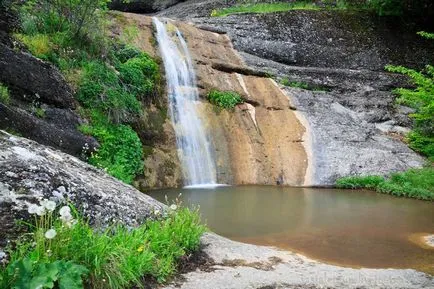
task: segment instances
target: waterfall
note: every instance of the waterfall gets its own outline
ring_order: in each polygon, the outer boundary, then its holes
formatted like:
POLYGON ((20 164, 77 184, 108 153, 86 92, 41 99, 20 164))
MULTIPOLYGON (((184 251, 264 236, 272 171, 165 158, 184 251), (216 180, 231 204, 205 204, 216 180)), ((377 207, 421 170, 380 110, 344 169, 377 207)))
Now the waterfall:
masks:
POLYGON ((175 131, 179 158, 180 158, 183 170, 185 185, 189 186, 206 185, 211 185, 216 184, 216 170, 212 150, 203 125, 198 113, 199 98, 196 83, 196 77, 187 45, 182 35, 178 29, 170 23, 165 24, 154 16, 153 21, 157 31, 157 39, 160 51, 164 64, 167 82, 169 109, 175 131))

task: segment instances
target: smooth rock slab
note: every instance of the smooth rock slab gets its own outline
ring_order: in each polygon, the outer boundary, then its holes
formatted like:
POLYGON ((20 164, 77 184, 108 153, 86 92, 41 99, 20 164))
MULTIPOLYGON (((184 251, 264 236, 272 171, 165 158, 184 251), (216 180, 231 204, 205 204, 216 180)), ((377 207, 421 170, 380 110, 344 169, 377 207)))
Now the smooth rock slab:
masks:
POLYGON ((294 253, 279 250, 274 248, 238 243, 213 234, 205 234, 202 238, 206 253, 217 263, 209 270, 191 272, 183 275, 184 282, 169 285, 163 288, 202 289, 239 289, 252 288, 259 289, 308 288, 312 289, 321 288, 391 288, 395 289, 428 288, 434 288, 434 282, 432 276, 410 269, 358 269, 346 268, 320 263, 294 253))
POLYGON ((135 226, 152 217, 154 209, 163 210, 166 206, 140 192, 131 186, 123 183, 105 173, 105 172, 87 164, 74 157, 26 139, 14 136, 0 130, 0 247, 4 245, 7 240, 15 237, 20 234, 22 228, 17 227, 16 220, 30 218, 27 209, 29 204, 37 203, 44 198, 54 200, 59 204, 68 201, 72 202, 84 218, 89 218, 90 223, 96 226, 104 226, 116 222, 131 226, 135 226))

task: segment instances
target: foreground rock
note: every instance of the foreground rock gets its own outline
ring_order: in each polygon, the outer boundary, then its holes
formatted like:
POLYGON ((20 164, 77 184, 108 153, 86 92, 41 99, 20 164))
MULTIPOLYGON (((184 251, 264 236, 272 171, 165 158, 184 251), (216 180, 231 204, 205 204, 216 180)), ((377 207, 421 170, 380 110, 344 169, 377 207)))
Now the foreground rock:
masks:
POLYGON ((0 130, 0 247, 4 245, 7 240, 16 236, 20 233, 22 228, 17 227, 16 220, 25 219, 29 217, 27 212, 28 204, 36 203, 43 198, 51 199, 59 203, 67 201, 71 201, 85 218, 89 218, 92 225, 101 226, 117 222, 129 225, 136 225, 150 217, 155 209, 163 210, 164 205, 138 191, 132 187, 117 180, 105 173, 83 162, 76 158, 26 139, 10 135, 0 130))
POLYGON ((434 288, 434 282, 432 276, 410 269, 405 270, 397 269, 358 269, 346 268, 320 263, 294 253, 282 251, 272 248, 238 243, 213 234, 206 234, 202 239, 206 252, 214 261, 215 265, 203 270, 199 270, 182 275, 182 281, 168 285, 163 288, 200 289, 243 289, 247 288, 258 289, 283 289, 296 288, 303 289, 332 288, 336 289, 345 288, 383 288, 400 289, 423 288, 434 288))

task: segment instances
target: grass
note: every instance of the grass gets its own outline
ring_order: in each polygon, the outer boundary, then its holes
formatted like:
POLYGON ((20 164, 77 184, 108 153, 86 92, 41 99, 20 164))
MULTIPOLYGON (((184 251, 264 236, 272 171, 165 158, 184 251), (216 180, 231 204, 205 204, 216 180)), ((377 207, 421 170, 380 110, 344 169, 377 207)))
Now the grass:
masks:
POLYGON ((434 201, 434 168, 428 167, 429 168, 415 169, 411 169, 405 172, 399 173, 395 173, 386 178, 379 176, 365 176, 347 177, 336 180, 336 186, 340 188, 357 189, 365 188, 374 190, 381 193, 392 194, 390 195, 414 198, 424 200, 434 201))
POLYGON ((212 11, 211 16, 216 17, 223 17, 228 16, 232 14, 247 13, 266 13, 283 12, 293 10, 318 10, 321 8, 313 3, 305 2, 295 2, 291 3, 283 2, 279 2, 275 3, 260 3, 239 5, 231 7, 215 10, 212 11))
POLYGON ((4 85, 4 84, 0 82, 0 103, 7 104, 11 103, 10 102, 10 95, 8 87, 4 85))
POLYGON ((290 87, 299 88, 307 90, 316 91, 327 91, 329 90, 325 87, 321 86, 314 86, 304 82, 292 81, 291 81, 287 78, 282 78, 280 82, 282 85, 290 87))
MULTIPOLYGON (((82 280, 76 280, 76 287, 59 287, 71 289, 83 288, 83 284, 78 284, 84 282, 87 288, 110 288, 115 289, 137 287, 142 288, 146 278, 164 282, 176 272, 177 261, 182 256, 199 249, 200 237, 205 232, 205 227, 200 224, 198 212, 172 205, 168 212, 153 212, 159 220, 150 220, 137 228, 128 228, 122 225, 113 225, 102 231, 94 231, 87 222, 75 214, 74 219, 69 219, 70 225, 62 217, 58 218, 57 210, 36 218, 36 227, 33 227, 32 238, 22 239, 13 250, 9 250, 11 260, 7 266, 0 266, 0 282, 1 288, 28 288, 13 286, 24 280, 36 279, 36 282, 46 282, 46 274, 37 278, 39 273, 37 269, 24 271, 23 266, 16 266, 17 263, 29 261, 37 267, 41 264, 53 264, 60 261, 69 262, 75 266, 81 266, 81 271, 82 280), (49 229, 54 229, 55 236, 48 240, 47 234, 49 229)), ((36 288, 39 283, 33 283, 36 288)))
POLYGON ((222 91, 216 90, 214 89, 209 92, 207 96, 210 102, 218 106, 219 107, 229 109, 233 108, 238 104, 242 103, 243 101, 242 97, 237 93, 232 91, 222 91))

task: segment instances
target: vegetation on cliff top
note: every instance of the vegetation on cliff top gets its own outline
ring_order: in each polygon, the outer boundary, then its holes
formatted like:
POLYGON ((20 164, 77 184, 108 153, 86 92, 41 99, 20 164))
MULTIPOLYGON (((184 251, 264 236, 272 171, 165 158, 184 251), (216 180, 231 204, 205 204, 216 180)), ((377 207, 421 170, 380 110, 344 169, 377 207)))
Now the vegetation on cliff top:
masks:
POLYGON ((35 216, 35 223, 30 225, 31 233, 23 236, 13 248, 9 247, 9 263, 0 267, 0 288, 14 288, 27 289, 42 288, 81 289, 85 284, 85 288, 130 288, 134 286, 142 288, 145 282, 152 280, 163 282, 176 272, 176 263, 180 257, 199 248, 199 240, 206 228, 200 224, 198 212, 184 208, 180 208, 180 203, 174 203, 164 212, 154 211, 154 220, 150 220, 136 228, 128 228, 120 224, 114 224, 102 231, 95 231, 69 206, 64 206, 58 209, 54 201, 42 200, 39 206, 35 204, 29 205, 28 209, 29 213, 35 216))
POLYGON ((142 144, 136 132, 132 129, 131 124, 139 118, 142 112, 142 104, 156 95, 160 76, 158 64, 149 56, 119 39, 111 39, 106 31, 108 19, 106 12, 107 0, 91 1, 42 1, 28 1, 19 7, 22 29, 15 37, 24 43, 31 53, 37 57, 50 62, 59 67, 67 79, 77 91, 76 98, 82 106, 81 115, 90 120, 89 124, 81 127, 82 131, 97 138, 101 146, 89 159, 90 163, 102 168, 114 176, 127 183, 131 183, 136 175, 141 173, 143 168, 142 144))
POLYGON ((331 0, 313 1, 309 1, 279 2, 271 1, 271 3, 257 3, 257 1, 249 0, 244 0, 237 2, 239 3, 233 6, 214 10, 211 12, 211 16, 218 17, 228 16, 232 14, 247 13, 265 13, 284 12, 294 10, 359 10, 372 11, 381 16, 401 15, 406 10, 416 8, 419 12, 424 10, 423 0, 416 4, 412 3, 408 4, 406 0, 362 0, 358 1, 346 0, 329 1, 331 0))

